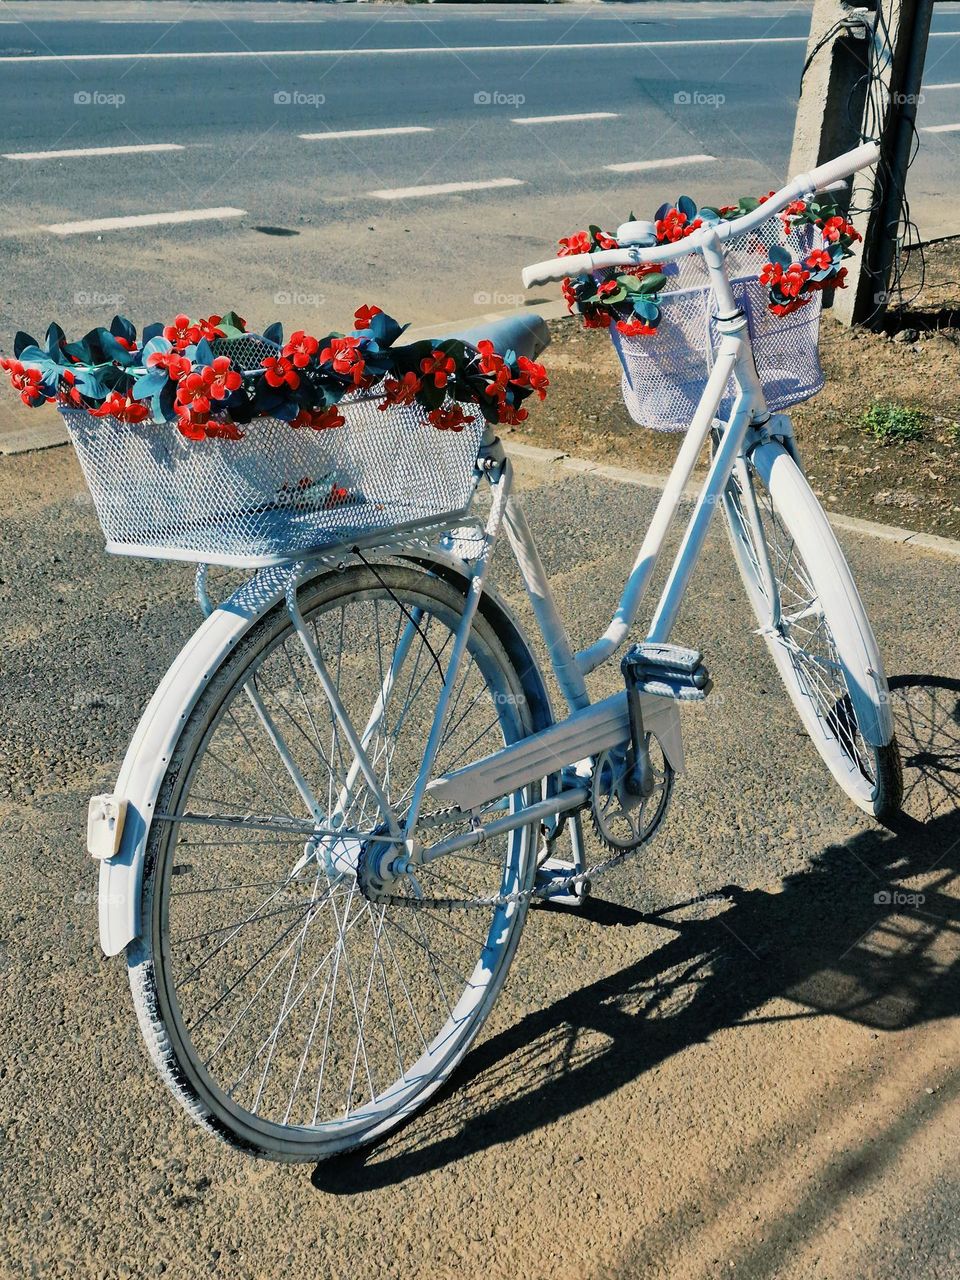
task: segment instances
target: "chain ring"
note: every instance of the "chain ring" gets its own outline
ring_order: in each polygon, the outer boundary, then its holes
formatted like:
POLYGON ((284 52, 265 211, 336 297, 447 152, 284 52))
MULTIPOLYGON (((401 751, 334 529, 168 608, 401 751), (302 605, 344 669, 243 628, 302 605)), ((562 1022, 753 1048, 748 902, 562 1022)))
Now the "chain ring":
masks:
MULTIPOLYGON (((542 899, 548 900, 555 895, 589 880, 597 878, 621 865, 646 844, 657 830, 665 815, 674 783, 674 772, 662 751, 655 735, 650 736, 663 760, 663 768, 656 792, 661 796, 650 821, 644 825, 642 839, 623 848, 615 848, 611 856, 592 865, 572 872, 569 876, 554 880, 547 886, 524 889, 508 894, 494 894, 483 898, 463 899, 424 897, 412 892, 408 895, 377 893, 369 884, 367 895, 372 903, 385 907, 390 906, 415 909, 448 910, 484 910, 542 899)), ((408 879, 401 875, 400 881, 408 879)))
POLYGON ((620 747, 600 752, 596 757, 591 775, 590 813, 594 831, 600 841, 614 852, 628 854, 635 851, 650 840, 665 816, 673 784, 674 773, 655 735, 648 732, 647 739, 655 781, 654 791, 644 799, 630 794, 625 788, 627 775, 633 764, 632 747, 620 747))

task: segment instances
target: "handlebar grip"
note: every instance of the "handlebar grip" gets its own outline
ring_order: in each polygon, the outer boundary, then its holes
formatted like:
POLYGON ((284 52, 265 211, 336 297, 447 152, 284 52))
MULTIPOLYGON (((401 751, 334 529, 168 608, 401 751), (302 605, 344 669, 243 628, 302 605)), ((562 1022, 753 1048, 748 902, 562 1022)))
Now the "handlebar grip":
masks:
POLYGON ((836 181, 849 177, 854 173, 877 162, 880 156, 880 148, 877 143, 871 142, 863 145, 817 167, 805 175, 810 181, 812 190, 821 191, 836 181))
POLYGON ((592 270, 592 256, 588 254, 581 254, 547 260, 522 268, 522 281, 525 288, 542 285, 568 277, 588 273, 592 270))

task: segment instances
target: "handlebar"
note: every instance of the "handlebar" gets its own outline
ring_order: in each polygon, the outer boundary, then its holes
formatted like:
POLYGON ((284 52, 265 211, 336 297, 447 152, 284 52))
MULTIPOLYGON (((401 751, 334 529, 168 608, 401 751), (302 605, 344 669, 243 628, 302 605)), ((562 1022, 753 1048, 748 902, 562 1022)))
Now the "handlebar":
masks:
POLYGON ((880 154, 879 144, 870 142, 843 154, 794 179, 753 211, 729 222, 722 222, 691 235, 676 243, 645 247, 633 246, 556 258, 527 266, 522 271, 523 285, 527 289, 566 277, 590 273, 601 269, 622 266, 671 262, 699 249, 713 235, 721 242, 753 230, 799 197, 836 188, 840 181, 877 162, 880 154))

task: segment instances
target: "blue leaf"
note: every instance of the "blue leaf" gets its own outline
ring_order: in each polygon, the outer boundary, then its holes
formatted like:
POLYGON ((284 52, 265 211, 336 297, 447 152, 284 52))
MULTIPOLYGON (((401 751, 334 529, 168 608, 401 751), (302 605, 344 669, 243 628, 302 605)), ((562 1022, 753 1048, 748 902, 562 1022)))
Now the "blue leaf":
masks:
POLYGON ((693 221, 697 214, 697 205, 689 196, 683 195, 678 199, 677 206, 678 211, 686 216, 688 221, 693 221))
POLYGON ((173 350, 171 342, 161 336, 155 336, 145 342, 141 352, 141 363, 146 366, 149 355, 159 353, 166 354, 173 350))
POLYGON ((281 322, 275 322, 264 329, 262 336, 266 340, 279 346, 283 346, 283 330, 281 322))
POLYGON ((662 219, 673 206, 668 203, 663 203, 657 210, 654 216, 655 221, 662 219))
POLYGON ((138 378, 132 393, 134 399, 142 401, 158 395, 169 380, 164 370, 158 370, 147 373, 138 378))
POLYGON ((113 319, 110 326, 110 332, 115 336, 121 337, 132 344, 136 341, 136 329, 129 319, 118 314, 113 319))
POLYGON ((22 331, 18 331, 15 336, 13 348, 15 358, 20 359, 24 350, 38 346, 37 341, 30 335, 22 331))
POLYGON ((142 338, 144 344, 159 336, 162 336, 164 325, 158 322, 149 324, 144 328, 142 338))
POLYGON ((635 314, 649 323, 657 319, 660 314, 660 310, 657 304, 651 300, 640 296, 634 300, 633 307, 635 314))
POLYGON ((193 359, 195 364, 203 366, 207 366, 212 365, 214 358, 214 354, 209 342, 204 338, 202 338, 195 346, 193 359))

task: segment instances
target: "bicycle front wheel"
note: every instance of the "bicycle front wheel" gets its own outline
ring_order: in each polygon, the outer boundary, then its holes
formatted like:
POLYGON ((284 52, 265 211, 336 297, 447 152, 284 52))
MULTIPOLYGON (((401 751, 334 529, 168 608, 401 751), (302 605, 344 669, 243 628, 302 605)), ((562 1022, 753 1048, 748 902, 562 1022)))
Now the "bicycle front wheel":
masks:
POLYGON ((821 507, 793 458, 779 445, 764 445, 733 473, 724 495, 724 507, 736 560, 764 638, 788 693, 812 741, 838 784, 859 808, 883 822, 900 809, 903 787, 899 752, 891 724, 884 726, 883 708, 889 709, 889 692, 873 633, 847 563, 821 507), (878 711, 866 738, 856 705, 878 711))
MULTIPOLYGON (((520 896, 520 900, 462 911, 380 904, 366 895, 355 871, 360 849, 383 830, 381 815, 283 605, 256 622, 208 685, 187 719, 160 790, 146 852, 142 902, 143 933, 128 950, 129 975, 142 1030, 157 1068, 193 1117, 233 1145, 276 1160, 315 1160, 370 1141, 407 1117, 447 1079, 479 1031, 504 981, 519 939, 535 868, 534 834, 528 826, 418 869, 424 896, 460 900, 520 896), (335 831, 311 844, 311 825, 335 831), (317 800, 312 812, 303 795, 307 788, 317 800)), ((301 611, 378 778, 395 812, 402 817, 418 772, 465 599, 453 584, 411 564, 386 563, 329 574, 300 589, 301 611)), ((436 762, 436 773, 478 758, 533 731, 515 634, 507 639, 483 610, 475 617, 436 762)), ((519 793, 490 807, 505 810, 524 801, 519 793)))

